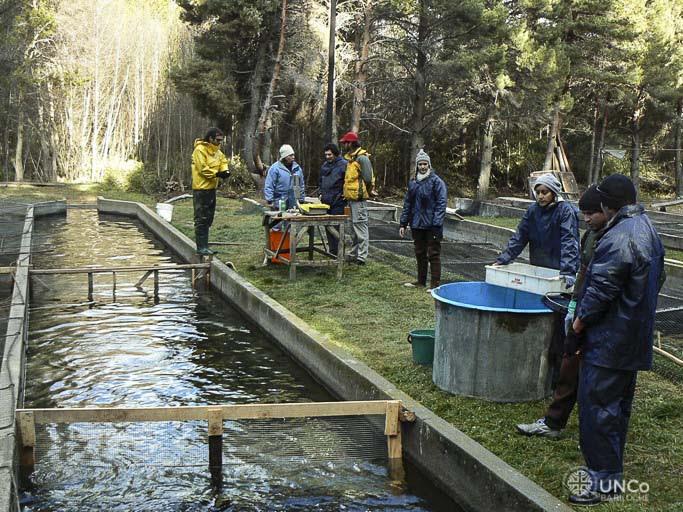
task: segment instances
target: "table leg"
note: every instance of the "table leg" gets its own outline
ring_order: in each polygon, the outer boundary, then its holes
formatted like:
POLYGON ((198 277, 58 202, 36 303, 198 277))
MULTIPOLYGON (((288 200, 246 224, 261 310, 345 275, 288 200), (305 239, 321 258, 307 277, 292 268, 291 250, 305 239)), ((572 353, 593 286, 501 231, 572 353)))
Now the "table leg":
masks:
POLYGON ((341 222, 338 226, 339 235, 339 239, 337 253, 337 278, 341 281, 342 277, 344 260, 345 256, 345 237, 344 222, 341 222))
POLYGON ((266 266, 268 263, 268 255, 265 249, 270 249, 270 233, 269 222, 266 222, 264 227, 265 229, 265 238, 264 255, 264 259, 262 265, 262 266, 266 266))
POLYGON ((293 282, 296 278, 297 247, 297 240, 298 236, 297 230, 298 228, 297 223, 293 222, 290 225, 290 257, 289 280, 293 282))
POLYGON ((313 260, 314 252, 314 236, 315 234, 313 225, 307 227, 309 239, 308 242, 308 258, 309 260, 313 260))

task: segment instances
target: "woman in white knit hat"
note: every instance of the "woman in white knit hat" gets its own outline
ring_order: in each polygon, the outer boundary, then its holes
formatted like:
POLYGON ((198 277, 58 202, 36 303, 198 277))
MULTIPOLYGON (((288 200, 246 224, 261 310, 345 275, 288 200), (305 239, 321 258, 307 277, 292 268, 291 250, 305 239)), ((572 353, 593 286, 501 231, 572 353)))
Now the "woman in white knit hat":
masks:
MULTIPOLYGON (((280 199, 285 199, 287 209, 296 207, 297 198, 295 197, 294 188, 295 175, 299 179, 301 184, 304 185, 304 179, 302 167, 295 160, 295 152, 291 145, 285 144, 280 147, 279 153, 280 157, 278 161, 271 165, 267 172, 264 188, 264 197, 268 204, 278 208, 278 203, 280 199)), ((303 202, 305 195, 304 187, 301 186, 299 201, 303 202)))

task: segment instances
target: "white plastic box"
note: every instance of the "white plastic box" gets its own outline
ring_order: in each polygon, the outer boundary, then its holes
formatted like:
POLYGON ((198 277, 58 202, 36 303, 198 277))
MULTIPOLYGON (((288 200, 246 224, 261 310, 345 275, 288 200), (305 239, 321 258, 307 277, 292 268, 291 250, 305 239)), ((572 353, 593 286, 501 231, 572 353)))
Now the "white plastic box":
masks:
POLYGON ((530 292, 535 294, 544 295, 547 293, 556 293, 571 292, 571 288, 567 289, 565 281, 560 275, 559 270, 527 264, 525 263, 514 262, 507 265, 502 265, 498 266, 490 265, 486 266, 486 276, 485 281, 490 284, 530 292))
POLYGON ((173 205, 168 203, 156 203, 156 212, 160 217, 168 222, 172 222, 173 210, 173 205))

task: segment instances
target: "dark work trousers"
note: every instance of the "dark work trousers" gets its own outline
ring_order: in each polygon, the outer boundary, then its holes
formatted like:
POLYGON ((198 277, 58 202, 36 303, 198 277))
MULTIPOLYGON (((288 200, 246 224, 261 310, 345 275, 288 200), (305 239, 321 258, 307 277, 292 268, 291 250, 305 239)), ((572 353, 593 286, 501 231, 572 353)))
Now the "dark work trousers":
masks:
POLYGON ((417 262, 417 281, 420 285, 425 286, 427 277, 428 265, 431 273, 430 288, 434 288, 439 286, 441 277, 441 263, 440 259, 441 247, 441 236, 434 236, 431 230, 419 229, 411 229, 414 245, 414 249, 417 262))
MULTIPOLYGON (((331 228, 326 227, 326 232, 328 243, 328 248, 330 253, 337 255, 338 247, 338 237, 335 236, 330 229, 331 228)), ((344 215, 344 209, 345 205, 343 202, 342 204, 333 206, 328 210, 328 214, 333 215, 344 215)))
POLYGON ((195 231, 195 239, 198 250, 202 248, 208 248, 209 229, 213 222, 216 205, 216 189, 211 190, 193 190, 194 223, 195 231))
POLYGON ((562 358, 557 381, 553 394, 552 401, 547 410, 545 418, 545 422, 547 426, 553 429, 558 430, 565 428, 577 399, 580 358, 576 354, 570 355, 565 354, 562 358))
POLYGON ((555 390, 559 384, 560 374, 562 361, 564 350, 564 343, 565 337, 564 328, 564 315, 555 313, 553 316, 553 333, 548 354, 551 377, 551 389, 555 390))
POLYGON ((580 445, 588 469, 591 474, 593 489, 605 493, 614 492, 613 482, 623 480, 623 456, 636 382, 637 372, 628 370, 618 370, 591 365, 583 361, 580 370, 578 397, 579 407, 580 445))

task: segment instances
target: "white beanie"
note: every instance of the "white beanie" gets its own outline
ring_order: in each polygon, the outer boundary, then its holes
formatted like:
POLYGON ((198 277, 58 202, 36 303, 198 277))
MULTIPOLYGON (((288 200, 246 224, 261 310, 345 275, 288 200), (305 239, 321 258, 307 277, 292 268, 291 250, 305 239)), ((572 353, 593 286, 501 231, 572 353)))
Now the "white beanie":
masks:
POLYGON ((292 147, 292 146, 288 144, 285 144, 280 147, 279 151, 280 157, 279 159, 282 160, 286 157, 295 154, 295 152, 292 147))

